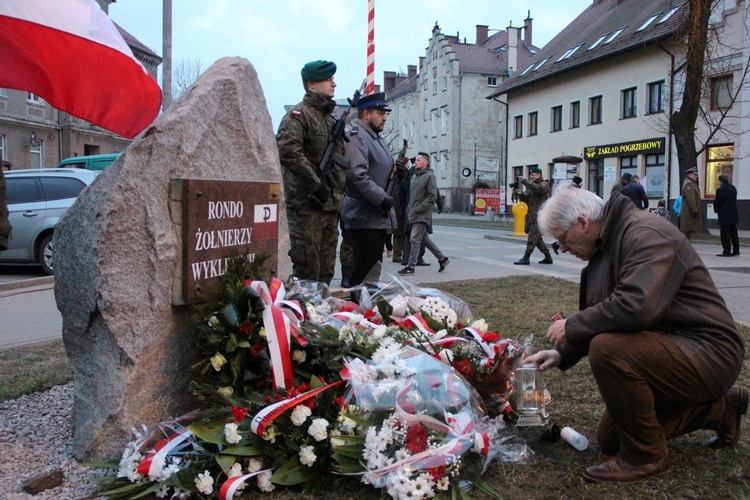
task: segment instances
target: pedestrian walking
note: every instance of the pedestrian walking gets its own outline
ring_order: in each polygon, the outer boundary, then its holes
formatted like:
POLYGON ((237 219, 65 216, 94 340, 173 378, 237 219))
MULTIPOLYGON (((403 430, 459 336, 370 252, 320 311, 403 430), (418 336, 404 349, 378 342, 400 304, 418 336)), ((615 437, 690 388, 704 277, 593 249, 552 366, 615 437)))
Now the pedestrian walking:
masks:
POLYGON ((539 261, 540 264, 552 264, 553 260, 540 232, 537 223, 537 214, 542 205, 548 198, 550 194, 550 186, 548 182, 542 179, 542 172, 540 168, 535 167, 530 169, 529 176, 531 180, 519 176, 517 180, 518 186, 514 190, 520 200, 528 204, 528 212, 525 221, 525 231, 528 235, 526 250, 522 258, 513 263, 517 265, 530 265, 530 257, 535 248, 538 248, 545 256, 543 260, 539 261), (526 191, 522 192, 520 188, 521 184, 526 187, 526 191))

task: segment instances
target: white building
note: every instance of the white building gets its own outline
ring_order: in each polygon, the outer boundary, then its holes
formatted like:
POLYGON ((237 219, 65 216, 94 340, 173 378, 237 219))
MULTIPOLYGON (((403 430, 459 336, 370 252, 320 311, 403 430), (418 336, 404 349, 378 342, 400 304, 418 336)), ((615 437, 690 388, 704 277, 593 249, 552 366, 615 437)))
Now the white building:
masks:
MULTIPOLYGON (((673 199, 680 195, 681 179, 673 140, 668 127, 669 114, 678 107, 685 47, 683 39, 674 36, 687 10, 686 3, 672 0, 594 0, 592 4, 538 53, 536 61, 522 68, 519 74, 505 81, 489 98, 506 102, 510 130, 508 134, 508 184, 519 175, 527 176, 529 167, 538 166, 556 183, 565 182, 576 174, 584 179, 583 186, 607 199, 612 187, 626 171, 640 176, 654 207, 659 198, 673 199), (560 156, 579 157, 582 162, 557 165, 552 160, 560 156)), ((712 23, 711 35, 715 48, 706 69, 708 78, 703 107, 715 121, 732 90, 741 89, 741 94, 727 114, 720 132, 709 137, 709 127, 701 121, 697 124, 698 140, 708 143, 699 163, 701 191, 708 206, 717 186, 716 177, 722 172, 732 174, 739 193, 741 213, 749 213, 750 184, 740 182, 750 174, 745 162, 733 161, 747 158, 750 146, 739 131, 749 129, 748 89, 743 87, 744 71, 748 61, 747 5, 745 0, 727 0, 718 3, 712 23), (721 37, 722 44, 715 43, 715 36, 721 37)), ((709 206, 707 212, 710 220, 714 216, 709 206)), ((748 217, 740 217, 748 227, 748 217)))
POLYGON ((469 209, 469 196, 476 181, 482 180, 492 187, 500 187, 505 177, 505 111, 498 104, 486 101, 486 96, 519 67, 529 65, 538 49, 532 45, 532 19, 527 17, 523 28, 510 27, 490 35, 488 26, 480 25, 476 27, 476 41, 472 44, 460 40, 459 35, 451 36, 443 34, 436 23, 424 57, 420 57, 418 74, 416 66, 410 66, 407 75, 397 75, 393 72, 385 72, 384 87, 392 111, 385 131, 394 152, 400 149, 404 139, 408 140, 410 157, 420 151, 428 152, 446 210, 464 211, 469 209))

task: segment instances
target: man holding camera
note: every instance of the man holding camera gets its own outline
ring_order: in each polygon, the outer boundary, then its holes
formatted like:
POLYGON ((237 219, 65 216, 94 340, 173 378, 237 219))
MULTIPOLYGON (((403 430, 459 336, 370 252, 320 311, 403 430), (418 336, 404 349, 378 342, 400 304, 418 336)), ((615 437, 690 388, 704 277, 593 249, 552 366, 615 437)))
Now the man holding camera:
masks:
POLYGON ((548 199, 551 190, 548 182, 542 179, 542 172, 540 168, 536 167, 532 167, 529 172, 530 180, 519 176, 516 185, 513 186, 514 192, 521 201, 528 204, 528 213, 525 220, 525 231, 528 235, 526 250, 522 258, 514 262, 515 265, 529 265, 532 252, 537 248, 544 254, 545 258, 538 263, 543 264, 552 264, 553 262, 550 252, 543 240, 542 235, 537 224, 537 214, 542 204, 548 199), (526 191, 522 192, 521 185, 526 186, 526 191))

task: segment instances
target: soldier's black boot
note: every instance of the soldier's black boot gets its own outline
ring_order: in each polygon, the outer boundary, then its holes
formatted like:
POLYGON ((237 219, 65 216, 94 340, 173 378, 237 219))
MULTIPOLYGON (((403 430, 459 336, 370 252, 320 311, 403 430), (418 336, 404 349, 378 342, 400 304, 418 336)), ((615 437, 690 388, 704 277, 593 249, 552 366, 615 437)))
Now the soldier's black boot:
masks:
POLYGON ((530 259, 529 261, 530 253, 526 252, 522 258, 514 262, 515 265, 530 265, 530 259))
POLYGON ((350 268, 348 267, 342 267, 341 272, 342 270, 342 278, 340 284, 341 288, 348 288, 351 286, 350 279, 350 268))
POLYGON ((552 264, 553 262, 553 260, 550 253, 548 251, 546 254, 545 252, 545 258, 542 260, 538 262, 541 264, 552 264))

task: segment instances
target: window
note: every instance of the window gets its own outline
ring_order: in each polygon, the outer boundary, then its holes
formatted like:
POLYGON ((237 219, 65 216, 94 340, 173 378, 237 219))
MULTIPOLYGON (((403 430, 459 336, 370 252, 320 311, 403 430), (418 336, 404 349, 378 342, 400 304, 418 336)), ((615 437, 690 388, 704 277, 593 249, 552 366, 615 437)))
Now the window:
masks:
POLYGON ((5 160, 6 158, 7 151, 6 150, 6 138, 4 135, 0 135, 0 160, 5 160))
POLYGON ((528 135, 533 136, 537 135, 538 129, 538 112, 532 112, 528 114, 529 123, 528 124, 528 135))
POLYGON ((664 197, 665 193, 665 154, 653 154, 645 156, 645 173, 643 181, 645 181, 643 186, 648 197, 664 197))
POLYGON ((719 146, 709 146, 707 154, 706 177, 706 196, 714 196, 719 184, 718 181, 718 176, 723 174, 728 176, 731 182, 733 175, 733 169, 734 145, 721 145, 719 146))
POLYGON ((532 71, 535 71, 542 67, 549 59, 550 58, 546 58, 544 59, 536 65, 532 71))
POLYGON ((602 96, 597 96, 589 99, 589 125, 600 124, 602 123, 602 96))
POLYGON ((556 62, 559 62, 564 60, 568 58, 574 54, 582 45, 578 45, 578 46, 572 48, 565 52, 556 62))
POLYGON ((440 113, 441 121, 441 134, 446 136, 447 132, 447 127, 448 123, 447 118, 448 115, 447 110, 447 106, 443 106, 441 109, 440 113))
POLYGON ((588 50, 592 50, 598 46, 607 36, 610 33, 607 33, 603 35, 592 44, 588 49, 588 50))
POLYGON ((588 189, 601 197, 603 196, 604 174, 604 159, 597 159, 588 161, 588 189))
POLYGON ((6 179, 6 200, 8 204, 32 203, 44 201, 44 197, 35 178, 31 177, 16 177, 6 179))
POLYGON ((648 112, 650 114, 664 112, 664 81, 650 83, 648 86, 649 91, 648 112))
POLYGON ((603 46, 604 45, 611 43, 615 38, 620 35, 625 28, 624 26, 616 31, 603 42, 603 46))
POLYGON ((672 9, 663 16, 657 23, 658 24, 664 23, 665 22, 678 10, 682 7, 682 3, 672 9))
POLYGON ((30 92, 27 92, 27 102, 29 102, 37 104, 42 104, 41 98, 37 95, 30 92))
POLYGON ((516 166, 512 167, 513 172, 513 176, 511 182, 517 182, 518 177, 523 175, 523 167, 521 166, 516 166))
POLYGON ((447 178, 448 164, 448 152, 444 150, 441 154, 442 160, 442 165, 441 176, 442 180, 447 178))
POLYGON ((35 168, 39 169, 43 168, 43 145, 42 141, 38 141, 36 145, 31 144, 29 152, 30 152, 29 168, 35 168))
POLYGON ((711 110, 720 110, 729 108, 732 104, 733 84, 733 75, 729 74, 711 79, 711 110))
POLYGON ((562 106, 556 106, 552 107, 551 114, 551 131, 554 132, 562 130, 562 106))
POLYGON ((443 80, 443 91, 447 91, 448 87, 448 81, 447 77, 444 77, 443 80))
POLYGON ((580 101, 571 102, 570 109, 570 128, 576 128, 580 127, 580 101))
POLYGON ((488 86, 492 87, 496 87, 497 85, 497 77, 495 76, 488 76, 487 81, 488 86))
POLYGON ((622 109, 621 116, 623 119, 632 118, 636 116, 637 112, 637 88, 633 87, 622 91, 622 109))
POLYGON ((638 175, 638 167, 637 156, 629 156, 625 157, 620 157, 620 178, 624 173, 629 173, 632 175, 638 175))
POLYGON ((3 88, 0 88, 0 97, 7 97, 7 89, 3 88))
POLYGON ((432 130, 432 137, 436 137, 437 135, 437 110, 433 108, 430 113, 431 126, 432 130))
POLYGON ((72 198, 76 198, 82 190, 86 187, 85 183, 78 179, 57 177, 40 177, 40 179, 45 198, 48 201, 72 198))
POLYGON ((523 126, 523 115, 519 115, 514 117, 514 138, 522 138, 523 136, 522 132, 523 126))
POLYGON ((438 83, 436 79, 434 82, 433 80, 433 95, 436 95, 437 93, 438 87, 438 83))
POLYGON ((636 31, 638 32, 643 30, 647 28, 661 13, 652 16, 641 25, 636 31))

